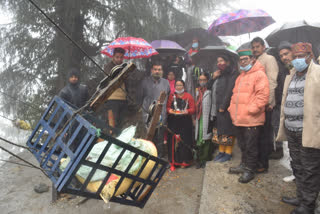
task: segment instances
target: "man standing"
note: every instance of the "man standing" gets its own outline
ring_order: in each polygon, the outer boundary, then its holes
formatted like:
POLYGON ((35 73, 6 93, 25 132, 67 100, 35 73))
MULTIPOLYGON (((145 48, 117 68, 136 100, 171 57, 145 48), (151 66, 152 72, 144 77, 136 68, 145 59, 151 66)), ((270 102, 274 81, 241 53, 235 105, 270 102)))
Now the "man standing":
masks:
POLYGON ((170 87, 168 82, 166 79, 162 78, 163 72, 162 64, 159 62, 154 62, 151 68, 151 76, 147 77, 142 81, 141 86, 141 90, 142 98, 141 96, 142 104, 142 110, 143 122, 148 126, 148 112, 150 105, 158 100, 161 92, 164 91, 167 95, 164 103, 162 107, 162 112, 161 114, 159 127, 156 130, 155 137, 154 135, 153 141, 157 148, 159 157, 164 157, 165 153, 164 148, 164 129, 161 125, 165 125, 167 120, 166 111, 166 105, 168 96, 170 93, 170 87))
POLYGON ((292 62, 294 68, 285 80, 281 109, 280 126, 277 141, 288 141, 290 155, 292 159, 291 166, 296 179, 297 197, 293 198, 283 197, 284 202, 297 206, 291 213, 294 214, 313 214, 315 209, 316 200, 320 190, 320 99, 320 66, 313 61, 312 45, 309 43, 297 43, 292 46, 292 50, 294 59, 292 62))
MULTIPOLYGON (((115 90, 108 99, 104 106, 103 113, 104 117, 106 120, 110 128, 110 134, 116 134, 115 131, 118 132, 120 127, 120 125, 124 116, 124 114, 128 107, 127 100, 127 94, 125 84, 124 82, 120 87, 115 90)), ((112 68, 117 65, 121 65, 123 62, 125 51, 124 49, 120 48, 115 48, 113 54, 112 61, 105 65, 104 68, 104 72, 108 75, 112 74, 111 73, 112 68)))
POLYGON ((79 70, 75 68, 71 68, 68 75, 68 84, 60 91, 59 96, 65 101, 77 108, 84 106, 89 99, 89 94, 87 86, 85 85, 80 84, 80 74, 79 70))
MULTIPOLYGON (((70 104, 77 109, 78 109, 85 105, 88 100, 89 100, 89 94, 87 86, 85 85, 80 84, 80 73, 78 69, 74 68, 72 68, 69 73, 68 76, 68 84, 60 91, 59 96, 65 101, 70 104)), ((80 134, 78 134, 75 141, 70 146, 70 148, 73 152, 77 149, 79 144, 85 133, 84 133, 80 131, 80 134)), ((70 131, 71 133, 75 130, 76 126, 72 126, 70 131)))
MULTIPOLYGON (((279 129, 280 115, 281 102, 283 90, 283 87, 286 76, 290 74, 290 70, 291 70, 293 66, 292 66, 291 62, 293 59, 293 55, 291 50, 291 46, 292 44, 286 41, 281 41, 278 47, 278 53, 281 63, 280 65, 279 63, 279 73, 277 79, 277 86, 275 90, 275 99, 276 103, 274 109, 273 107, 272 116, 272 124, 274 129, 275 137, 277 134, 279 129)), ((270 155, 270 159, 281 159, 283 156, 283 142, 276 142, 275 145, 275 151, 270 155)))
POLYGON ((257 167, 258 155, 258 139, 261 127, 265 121, 265 107, 268 103, 269 93, 269 86, 268 79, 265 73, 264 68, 259 61, 257 61, 253 58, 251 50, 238 50, 240 69, 241 73, 236 80, 229 108, 228 109, 232 122, 236 127, 236 135, 241 152, 241 162, 239 166, 230 168, 229 171, 232 174, 242 174, 238 181, 242 183, 247 183, 253 179, 257 167))
POLYGON ((275 100, 275 90, 277 86, 277 78, 279 70, 278 65, 276 60, 273 56, 269 55, 265 52, 265 44, 264 40, 259 37, 255 37, 251 42, 251 46, 253 53, 254 57, 264 66, 266 74, 268 78, 270 91, 269 100, 266 106, 266 120, 259 138, 259 146, 258 144, 259 152, 258 158, 259 160, 259 165, 257 171, 258 173, 267 172, 269 165, 269 156, 273 149, 274 137, 274 133, 272 125, 272 111, 276 103, 275 100))

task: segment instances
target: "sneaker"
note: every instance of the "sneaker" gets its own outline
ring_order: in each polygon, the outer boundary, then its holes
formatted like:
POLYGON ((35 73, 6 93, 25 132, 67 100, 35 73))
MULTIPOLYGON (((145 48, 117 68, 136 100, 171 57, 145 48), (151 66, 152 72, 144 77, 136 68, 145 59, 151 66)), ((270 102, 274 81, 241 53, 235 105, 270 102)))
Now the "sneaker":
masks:
POLYGON ((230 161, 232 157, 232 155, 230 154, 226 154, 225 152, 225 155, 216 162, 218 162, 222 163, 225 162, 230 161))
POLYGON ((293 182, 295 180, 295 176, 293 175, 285 177, 283 179, 284 182, 293 182))
POLYGON ((247 183, 251 181, 253 178, 254 180, 255 175, 254 175, 253 171, 245 169, 244 173, 240 176, 242 177, 239 177, 238 181, 241 183, 247 183))
POLYGON ((245 169, 245 167, 243 163, 242 163, 238 166, 234 167, 230 167, 229 169, 229 173, 232 174, 237 174, 244 173, 245 169))
POLYGON ((214 161, 217 161, 221 159, 225 154, 226 153, 219 152, 218 154, 214 159, 214 161))

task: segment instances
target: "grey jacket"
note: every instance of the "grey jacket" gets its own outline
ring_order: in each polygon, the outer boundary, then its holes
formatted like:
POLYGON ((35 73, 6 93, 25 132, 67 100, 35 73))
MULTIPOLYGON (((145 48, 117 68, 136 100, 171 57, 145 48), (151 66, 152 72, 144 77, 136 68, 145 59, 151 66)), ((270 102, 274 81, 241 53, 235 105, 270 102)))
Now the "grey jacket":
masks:
POLYGON ((148 114, 148 110, 153 101, 155 101, 159 98, 161 91, 165 91, 167 95, 165 101, 163 105, 161 116, 162 122, 162 124, 166 124, 167 119, 166 110, 166 105, 168 97, 170 93, 170 88, 169 84, 167 80, 162 78, 161 77, 159 81, 154 81, 154 79, 150 76, 142 80, 141 87, 141 96, 142 106, 142 110, 143 122, 145 123, 147 122, 148 114))
MULTIPOLYGON (((208 140, 212 138, 212 134, 211 130, 208 130, 209 126, 209 120, 211 108, 211 101, 212 97, 211 94, 211 90, 206 90, 203 96, 202 107, 202 113, 203 121, 202 119, 203 125, 203 140, 208 140)), ((196 119, 195 136, 195 140, 199 139, 198 138, 199 133, 199 123, 198 119, 196 119)), ((198 91, 197 89, 196 96, 198 100, 198 91)))

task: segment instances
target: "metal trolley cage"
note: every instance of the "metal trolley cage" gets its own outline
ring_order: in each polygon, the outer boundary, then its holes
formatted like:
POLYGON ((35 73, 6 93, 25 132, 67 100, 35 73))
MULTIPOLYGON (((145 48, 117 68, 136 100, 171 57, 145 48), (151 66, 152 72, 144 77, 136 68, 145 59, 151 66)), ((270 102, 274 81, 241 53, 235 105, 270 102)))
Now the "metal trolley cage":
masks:
POLYGON ((75 109, 70 106, 59 97, 55 96, 42 116, 28 140, 27 145, 50 179, 58 192, 72 194, 89 198, 101 199, 100 194, 106 184, 116 176, 120 178, 115 188, 114 193, 115 194, 125 179, 130 179, 130 184, 128 189, 122 194, 117 196, 113 195, 109 201, 143 208, 163 176, 165 172, 169 167, 169 164, 165 161, 118 140, 109 135, 103 133, 98 137, 96 128, 82 116, 78 114, 74 114, 75 109), (108 141, 96 162, 91 161, 87 156, 99 138, 108 141), (112 144, 122 149, 112 166, 106 166, 101 163, 112 144), (99 170, 105 171, 105 175, 98 189, 94 192, 86 190, 93 177, 99 170), (117 167, 121 159, 126 152, 131 152, 135 153, 124 171, 117 170, 117 167), (89 171, 88 175, 81 184, 75 176, 80 167, 87 167, 89 171), (144 160, 139 170, 133 173, 129 173, 130 169, 139 157, 144 160), (149 162, 153 162, 153 166, 147 178, 139 177, 149 162), (59 167, 61 163, 66 158, 71 159, 65 168, 62 172, 59 167))

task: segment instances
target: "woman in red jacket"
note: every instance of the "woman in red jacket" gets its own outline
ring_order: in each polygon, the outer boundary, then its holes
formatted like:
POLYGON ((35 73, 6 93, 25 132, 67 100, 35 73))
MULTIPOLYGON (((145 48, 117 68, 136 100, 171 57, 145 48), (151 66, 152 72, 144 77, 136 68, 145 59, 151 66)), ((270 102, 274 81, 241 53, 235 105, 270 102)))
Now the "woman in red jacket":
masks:
POLYGON ((193 125, 192 120, 192 116, 195 112, 195 105, 193 97, 188 93, 184 91, 185 85, 183 80, 177 80, 175 83, 175 93, 170 94, 167 104, 168 120, 168 128, 169 128, 167 137, 168 153, 168 158, 171 165, 172 172, 175 168, 175 166, 180 166, 184 168, 190 165, 193 159, 192 150, 193 140, 192 133, 193 125))

